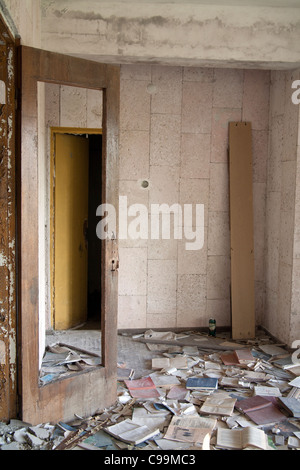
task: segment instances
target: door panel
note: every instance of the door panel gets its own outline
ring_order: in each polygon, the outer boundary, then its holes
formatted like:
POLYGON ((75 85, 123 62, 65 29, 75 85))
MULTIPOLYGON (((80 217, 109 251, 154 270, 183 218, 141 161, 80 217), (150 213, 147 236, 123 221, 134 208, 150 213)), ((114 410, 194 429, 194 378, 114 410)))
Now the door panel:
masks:
POLYGON ((116 400, 117 333, 118 271, 111 271, 111 263, 117 249, 117 240, 102 240, 102 266, 101 333, 102 361, 103 367, 99 367, 90 372, 78 373, 71 377, 42 386, 39 383, 39 281, 38 196, 38 146, 37 85, 39 81, 103 90, 104 100, 104 109, 102 161, 102 201, 117 206, 118 200, 118 153, 120 70, 118 66, 105 65, 80 59, 22 46, 19 50, 19 87, 21 92, 20 129, 21 148, 20 153, 20 245, 21 257, 20 266, 21 374, 22 419, 33 424, 73 419, 75 413, 86 416, 94 413, 98 410, 109 406, 116 400))
POLYGON ((56 330, 69 329, 87 320, 87 282, 88 252, 87 241, 85 235, 88 218, 89 143, 87 138, 73 135, 56 134, 55 141, 55 205, 54 209, 55 219, 54 228, 55 232, 54 261, 54 325, 56 330))

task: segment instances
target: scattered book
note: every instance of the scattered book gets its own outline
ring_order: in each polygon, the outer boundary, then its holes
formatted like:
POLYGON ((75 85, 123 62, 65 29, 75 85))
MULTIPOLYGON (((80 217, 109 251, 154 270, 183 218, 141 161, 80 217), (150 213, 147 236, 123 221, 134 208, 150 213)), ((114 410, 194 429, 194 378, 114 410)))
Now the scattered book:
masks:
POLYGON ((169 399, 184 400, 188 399, 190 392, 185 389, 187 388, 179 386, 173 386, 168 393, 167 398, 169 399))
POLYGON ((221 354, 221 359, 224 365, 231 366, 229 365, 235 366, 239 366, 240 364, 234 352, 233 350, 233 352, 229 352, 221 354))
POLYGON ((222 377, 220 381, 220 385, 225 388, 238 388, 239 386, 239 379, 235 377, 222 377))
POLYGON ((299 438, 293 436, 289 436, 288 439, 288 444, 287 442, 288 448, 293 449, 299 449, 300 447, 300 439, 297 439, 299 438))
POLYGON ((234 353, 237 359, 239 364, 247 364, 254 361, 254 358, 250 349, 238 349, 240 350, 235 350, 234 353))
POLYGON ((173 416, 173 417, 165 435, 164 434, 164 439, 173 440, 181 442, 198 443, 203 443, 204 440, 207 434, 211 435, 212 431, 216 428, 217 420, 212 418, 204 418, 197 415, 192 416, 186 417, 173 416))
POLYGON ((217 378, 195 377, 189 377, 186 383, 186 388, 189 389, 205 391, 213 391, 217 389, 218 387, 218 380, 217 378))
POLYGON ((289 381, 289 385, 292 385, 290 386, 300 388, 300 376, 297 377, 290 382, 289 381))
POLYGON ((288 394, 287 397, 290 398, 294 398, 298 400, 300 400, 300 388, 294 387, 292 387, 292 388, 288 394))
POLYGON ((285 370, 290 369, 295 367, 296 365, 292 360, 292 356, 290 355, 285 356, 285 357, 273 360, 272 363, 278 367, 279 367, 285 370))
POLYGON ((276 404, 276 398, 272 397, 265 397, 256 395, 249 398, 238 400, 235 405, 235 408, 242 412, 255 423, 258 425, 269 424, 279 422, 285 420, 286 416, 282 413, 276 404))
POLYGON ((227 416, 232 416, 234 410, 235 402, 236 404, 236 399, 222 393, 218 394, 207 397, 204 403, 201 408, 201 413, 213 414, 227 416))
POLYGON ((160 396, 160 395, 151 377, 145 377, 145 378, 134 380, 123 380, 126 385, 130 393, 133 398, 156 398, 160 396))
POLYGON ((107 433, 103 430, 102 429, 100 430, 83 441, 84 444, 92 445, 99 449, 100 448, 111 451, 118 450, 118 448, 115 444, 112 437, 107 433))
POLYGON ((177 356, 179 357, 171 358, 164 357, 158 358, 153 358, 152 361, 152 369, 166 369, 175 367, 177 369, 188 369, 187 358, 183 356, 177 356))
POLYGON ((289 372, 296 376, 296 377, 300 376, 300 365, 295 364, 294 367, 289 368, 289 372))
POLYGON ((177 377, 164 374, 161 374, 157 372, 150 374, 151 378, 156 387, 160 387, 163 388, 168 389, 176 385, 180 385, 180 381, 177 378, 177 377))
POLYGON ((147 411, 144 407, 134 406, 131 418, 132 422, 141 426, 145 426, 152 431, 158 429, 162 432, 167 425, 169 421, 168 416, 165 412, 159 413, 151 413, 147 411))
POLYGON ((222 370, 222 365, 217 362, 210 361, 206 361, 205 360, 204 365, 205 370, 218 370, 216 371, 222 370))
POLYGON ((230 449, 240 450, 248 448, 258 448, 264 450, 268 450, 268 439, 266 435, 263 430, 253 427, 246 427, 242 429, 234 429, 218 428, 216 446, 217 448, 230 449))
POLYGON ((240 349, 228 352, 222 353, 220 357, 224 365, 241 366, 243 366, 249 364, 249 363, 254 361, 254 357, 251 351, 252 350, 244 348, 246 349, 240 349))
POLYGON ((127 419, 123 421, 106 428, 105 427, 105 431, 116 438, 122 441, 127 443, 136 445, 145 441, 160 433, 159 432, 159 429, 151 430, 146 426, 135 423, 131 419, 127 419))
POLYGON ((260 345, 259 347, 262 351, 270 356, 273 356, 286 355, 287 351, 284 349, 276 345, 272 344, 266 344, 264 345, 260 345))
POLYGON ((181 442, 170 440, 163 438, 154 438, 155 443, 158 445, 159 449, 163 450, 164 451, 170 451, 177 450, 175 451, 189 449, 191 444, 188 442, 181 442))
POLYGON ((278 387, 266 386, 254 386, 254 395, 264 396, 279 397, 282 395, 282 394, 279 388, 278 387))
POLYGON ((250 382, 262 382, 267 380, 269 376, 266 373, 262 372, 258 372, 249 370, 245 370, 243 377, 250 382))
POLYGON ((283 408, 289 412, 289 414, 296 418, 300 418, 300 401, 294 398, 282 397, 279 398, 279 402, 283 407, 283 408))

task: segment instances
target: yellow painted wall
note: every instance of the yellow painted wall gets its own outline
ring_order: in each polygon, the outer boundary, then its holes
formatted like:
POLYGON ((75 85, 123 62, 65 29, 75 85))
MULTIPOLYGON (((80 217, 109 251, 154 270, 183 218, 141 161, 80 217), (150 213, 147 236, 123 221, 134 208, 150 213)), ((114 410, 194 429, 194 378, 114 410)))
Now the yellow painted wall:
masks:
POLYGON ((88 138, 62 134, 57 134, 55 149, 55 214, 54 277, 54 315, 55 329, 67 329, 85 321, 87 313, 87 246, 84 234, 84 224, 88 219, 88 138))

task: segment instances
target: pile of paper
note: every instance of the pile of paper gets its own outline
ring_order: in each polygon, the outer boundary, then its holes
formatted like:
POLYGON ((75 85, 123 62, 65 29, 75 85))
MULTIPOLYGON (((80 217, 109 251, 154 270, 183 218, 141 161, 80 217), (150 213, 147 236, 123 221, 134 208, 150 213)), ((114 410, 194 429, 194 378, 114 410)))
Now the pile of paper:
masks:
MULTIPOLYGON (((279 449, 300 449, 300 366, 294 362, 290 351, 273 341, 265 335, 254 340, 234 342, 223 336, 212 338, 205 334, 192 332, 179 334, 149 330, 142 335, 132 336, 133 351, 135 341, 143 342, 155 357, 149 362, 152 372, 135 378, 134 362, 129 355, 125 362, 118 363, 118 401, 110 408, 88 418, 77 417, 72 423, 57 423, 46 436, 49 426, 40 426, 38 430, 31 428, 18 429, 11 435, 0 434, 0 448, 12 447, 101 450, 160 450, 279 449), (44 442, 42 438, 42 430, 45 435, 44 442)), ((44 365, 50 375, 62 367, 72 373, 76 367, 96 367, 100 358, 86 351, 73 349, 66 345, 56 344, 49 348, 44 359, 44 365)))
POLYGON ((43 358, 40 376, 40 381, 41 385, 44 385, 55 380, 59 379, 63 376, 65 377, 79 371, 82 371, 88 368, 101 366, 102 363, 101 356, 96 353, 76 348, 76 347, 61 343, 56 343, 46 347, 46 350, 43 358))
MULTIPOLYGON (((122 381, 126 389, 121 387, 120 397, 127 392, 129 397, 137 399, 135 406, 145 407, 145 413, 140 415, 139 426, 147 425, 150 432, 157 433, 144 441, 145 448, 169 449, 247 449, 251 448, 268 449, 278 449, 295 448, 300 430, 300 384, 299 369, 296 364, 292 364, 291 355, 286 349, 275 344, 270 339, 234 342, 195 333, 178 335, 170 332, 155 332, 149 329, 143 337, 136 340, 145 342, 149 349, 158 353, 151 361, 153 372, 143 379, 122 381), (164 411, 163 420, 149 422, 164 411)), ((132 420, 137 417, 134 412, 132 420)))

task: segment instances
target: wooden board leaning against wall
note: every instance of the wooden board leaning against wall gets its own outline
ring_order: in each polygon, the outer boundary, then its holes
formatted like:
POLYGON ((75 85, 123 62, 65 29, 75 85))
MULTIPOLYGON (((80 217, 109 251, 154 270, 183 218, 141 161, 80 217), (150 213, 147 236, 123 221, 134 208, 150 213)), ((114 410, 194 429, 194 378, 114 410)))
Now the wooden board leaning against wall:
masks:
POLYGON ((232 338, 237 339, 254 338, 255 334, 255 303, 254 280, 254 252, 253 201, 252 132, 251 123, 247 122, 231 122, 229 125, 229 169, 230 191, 230 221, 231 243, 231 297, 232 319, 232 338))

